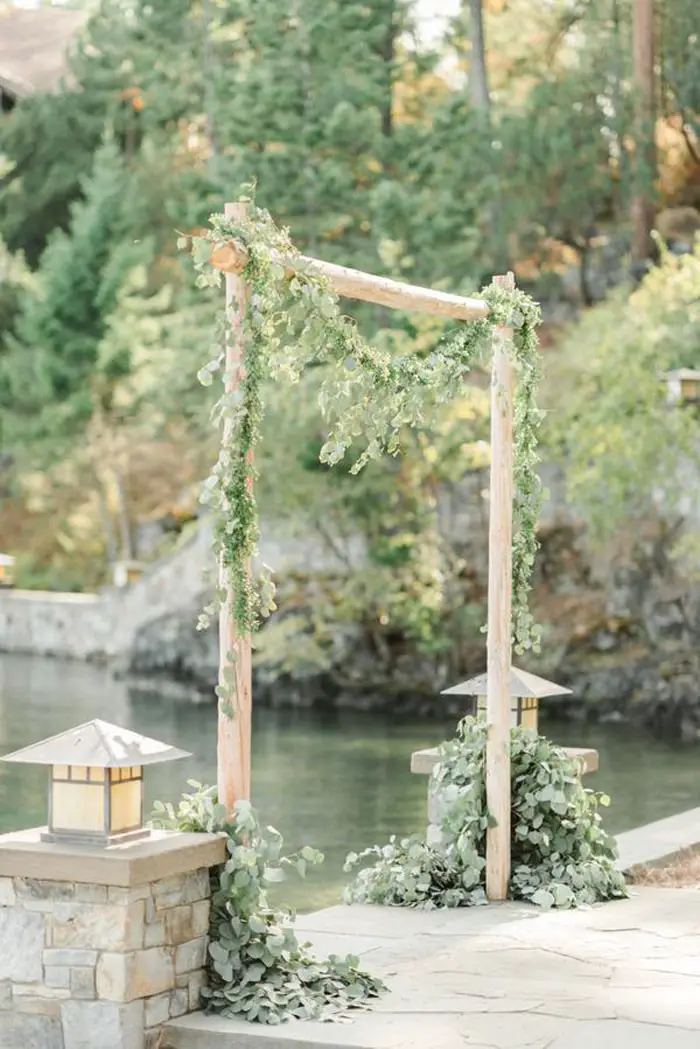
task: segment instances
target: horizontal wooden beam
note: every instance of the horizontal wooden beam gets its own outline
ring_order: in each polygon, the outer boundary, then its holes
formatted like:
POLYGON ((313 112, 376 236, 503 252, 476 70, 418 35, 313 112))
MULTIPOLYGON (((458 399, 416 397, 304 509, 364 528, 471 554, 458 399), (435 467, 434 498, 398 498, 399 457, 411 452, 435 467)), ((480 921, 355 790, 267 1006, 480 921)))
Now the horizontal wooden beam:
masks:
MULTIPOLYGON (((420 312, 462 320, 472 320, 486 318, 489 312, 488 305, 484 301, 419 287, 308 257, 302 255, 299 262, 315 273, 328 279, 338 295, 409 312, 420 312)), ((247 262, 247 250, 237 242, 231 241, 213 251, 210 262, 215 268, 225 273, 239 273, 247 262)), ((292 277, 297 272, 294 264, 285 264, 287 276, 292 277)))

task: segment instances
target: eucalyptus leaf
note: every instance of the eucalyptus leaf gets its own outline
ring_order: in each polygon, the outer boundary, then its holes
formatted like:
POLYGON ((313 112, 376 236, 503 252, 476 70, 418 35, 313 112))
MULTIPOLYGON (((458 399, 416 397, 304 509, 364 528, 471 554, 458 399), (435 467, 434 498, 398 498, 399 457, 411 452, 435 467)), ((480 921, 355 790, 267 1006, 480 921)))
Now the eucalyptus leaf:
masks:
MULTIPOLYGON (((546 907, 570 907, 627 895, 623 877, 615 866, 616 846, 602 829, 597 809, 598 796, 584 788, 572 762, 550 741, 522 728, 511 732, 512 808, 512 866, 510 895, 546 907)), ((491 823, 486 807, 484 768, 487 728, 484 722, 469 717, 461 723, 456 738, 442 745, 430 788, 439 795, 443 814, 440 843, 430 845, 415 836, 348 856, 346 868, 361 868, 344 895, 347 902, 428 908, 479 905, 485 903, 486 829, 491 823)))
POLYGON ((284 880, 284 868, 266 863, 271 856, 280 863, 319 862, 322 854, 306 845, 295 858, 282 857, 282 836, 272 827, 263 828, 252 806, 246 801, 238 802, 230 816, 218 802, 216 789, 191 782, 192 792, 183 795, 176 812, 173 806, 160 803, 154 810, 154 821, 161 827, 198 832, 220 832, 226 834, 229 859, 221 869, 212 897, 209 985, 203 992, 209 1010, 257 1023, 277 1024, 294 1017, 329 1019, 384 993, 384 984, 361 970, 356 959, 316 959, 309 945, 298 940, 290 913, 283 907, 271 908, 266 889, 268 880, 284 880))

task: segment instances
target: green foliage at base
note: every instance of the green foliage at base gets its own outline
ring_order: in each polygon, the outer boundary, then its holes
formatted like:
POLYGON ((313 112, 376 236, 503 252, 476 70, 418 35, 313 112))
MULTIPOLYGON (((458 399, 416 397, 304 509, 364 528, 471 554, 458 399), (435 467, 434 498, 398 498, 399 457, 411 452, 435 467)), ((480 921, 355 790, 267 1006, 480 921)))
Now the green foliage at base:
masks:
POLYGON ((266 894, 269 886, 284 880, 290 868, 304 878, 308 866, 323 863, 322 854, 306 845, 296 855, 282 856, 283 837, 271 827, 263 829, 249 802, 238 802, 232 817, 227 820, 224 807, 217 803, 216 790, 189 780, 194 792, 184 794, 177 809, 156 801, 153 821, 156 826, 191 832, 221 832, 226 835, 229 858, 216 875, 213 887, 209 953, 209 985, 203 991, 208 1011, 263 1024, 278 1024, 291 1018, 310 1019, 331 1019, 351 1008, 357 1008, 386 990, 381 982, 359 969, 358 958, 331 956, 323 961, 315 958, 308 944, 300 943, 293 928, 293 915, 288 909, 272 907, 266 894))
MULTIPOLYGON (((583 788, 576 765, 556 745, 530 731, 516 728, 511 734, 512 816, 512 871, 509 896, 545 907, 571 908, 627 895, 623 876, 615 867, 616 845, 601 825, 599 806, 610 804, 607 797, 583 788)), ((348 855, 345 870, 352 870, 365 859, 374 859, 373 865, 362 869, 346 891, 346 902, 424 908, 472 906, 485 903, 485 855, 486 833, 489 822, 484 775, 486 724, 468 717, 461 724, 456 738, 442 745, 440 762, 433 774, 433 787, 440 792, 444 804, 440 844, 430 845, 418 835, 348 855)))

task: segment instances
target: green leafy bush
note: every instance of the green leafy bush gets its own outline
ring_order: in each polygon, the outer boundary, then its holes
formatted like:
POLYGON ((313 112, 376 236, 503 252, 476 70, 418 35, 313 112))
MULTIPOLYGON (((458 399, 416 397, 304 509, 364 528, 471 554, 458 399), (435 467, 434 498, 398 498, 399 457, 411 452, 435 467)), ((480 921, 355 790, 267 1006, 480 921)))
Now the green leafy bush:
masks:
MULTIPOLYGON (((549 740, 521 728, 511 734, 512 790, 512 854, 511 897, 546 907, 574 907, 626 895, 625 879, 615 867, 616 848, 614 840, 603 829, 598 806, 609 804, 609 798, 583 788, 576 764, 549 740)), ((345 870, 352 870, 364 860, 373 859, 375 863, 362 869, 346 891, 346 902, 427 908, 469 906, 485 903, 485 838, 489 823, 484 776, 486 725, 469 717, 460 724, 457 738, 442 745, 440 762, 433 774, 433 787, 441 793, 443 808, 440 843, 432 845, 418 835, 348 855, 345 870)))
POLYGON ((299 942, 293 927, 293 914, 287 909, 270 906, 267 887, 284 880, 290 868, 304 877, 308 866, 323 863, 323 855, 307 845, 294 855, 282 856, 283 837, 272 827, 263 828, 249 802, 239 802, 231 819, 227 820, 224 807, 217 802, 216 789, 188 781, 194 792, 184 794, 176 811, 172 805, 155 802, 153 825, 193 832, 223 832, 227 838, 228 860, 213 876, 209 958, 209 986, 202 990, 208 1011, 265 1024, 278 1024, 293 1017, 305 1019, 329 1019, 351 1008, 357 1008, 384 991, 384 984, 360 970, 358 958, 331 956, 323 961, 315 958, 308 944, 299 942))
POLYGON ((604 538, 617 534, 625 523, 657 515, 660 507, 667 518, 687 513, 688 473, 698 470, 698 414, 693 410, 669 410, 663 374, 670 369, 697 367, 700 341, 700 239, 693 254, 675 257, 665 252, 660 266, 654 268, 632 294, 624 287, 583 316, 549 358, 543 402, 547 413, 543 436, 565 465, 568 500, 584 518, 594 535, 604 538))

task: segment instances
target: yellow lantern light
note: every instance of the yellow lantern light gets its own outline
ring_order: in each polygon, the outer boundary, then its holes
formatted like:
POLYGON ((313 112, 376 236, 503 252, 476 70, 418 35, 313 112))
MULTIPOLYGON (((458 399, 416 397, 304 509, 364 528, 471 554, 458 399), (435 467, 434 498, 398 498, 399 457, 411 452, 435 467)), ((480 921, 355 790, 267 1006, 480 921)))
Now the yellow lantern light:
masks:
POLYGON ((121 588, 136 582, 143 575, 144 565, 140 562, 131 560, 115 562, 113 568, 113 578, 114 586, 121 588))
POLYGON ((662 377, 667 386, 667 402, 672 405, 700 403, 700 370, 682 368, 669 371, 662 377))
MULTIPOLYGON (((510 677, 510 696, 511 724, 513 728, 519 726, 536 731, 538 727, 539 699, 548 696, 571 694, 571 690, 532 674, 512 667, 510 677)), ((465 714, 485 719, 487 712, 487 674, 483 674, 441 691, 441 695, 464 695, 468 697, 465 714)))
POLYGON ((15 578, 15 559, 13 556, 0 553, 0 587, 9 588, 14 586, 15 578))
POLYGON ((51 766, 48 790, 48 827, 42 835, 43 840, 107 846, 146 836, 151 832, 143 826, 143 768, 147 765, 189 756, 187 752, 100 720, 96 719, 4 757, 4 761, 51 766))

